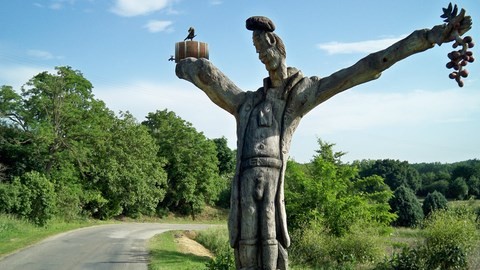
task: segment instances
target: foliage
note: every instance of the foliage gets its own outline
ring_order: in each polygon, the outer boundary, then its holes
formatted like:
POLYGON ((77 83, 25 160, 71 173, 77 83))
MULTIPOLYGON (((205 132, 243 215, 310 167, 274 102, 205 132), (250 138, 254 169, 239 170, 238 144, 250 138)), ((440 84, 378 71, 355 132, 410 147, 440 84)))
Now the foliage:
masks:
POLYGON ((449 198, 462 200, 466 198, 468 194, 468 186, 464 178, 462 177, 458 177, 450 183, 448 192, 449 198))
POLYGON ((327 232, 329 228, 325 228, 322 224, 316 222, 292 232, 292 245, 290 249, 290 256, 294 264, 315 269, 352 269, 361 264, 366 265, 371 264, 379 260, 382 256, 385 243, 378 228, 370 226, 369 224, 356 224, 350 233, 340 236, 336 236, 327 232))
POLYGON ((425 257, 423 253, 423 249, 417 248, 403 247, 399 253, 394 253, 391 258, 377 264, 374 270, 427 270, 425 263, 425 257))
POLYGON ((405 186, 401 186, 394 191, 394 195, 392 199, 390 199, 390 204, 391 208, 398 216, 397 220, 393 223, 397 226, 414 227, 420 224, 424 217, 422 208, 420 203, 411 189, 405 186))
POLYGON ((350 227, 357 221, 364 221, 387 225, 396 217, 389 212, 388 200, 393 194, 379 177, 373 177, 359 178, 356 167, 342 163, 340 159, 343 153, 333 151, 334 144, 325 143, 319 140, 320 148, 310 164, 303 167, 293 161, 289 161, 287 167, 285 192, 287 213, 290 228, 295 229, 315 221, 321 221, 331 234, 340 236, 350 231, 350 227))
POLYGON ((35 224, 42 226, 46 225, 49 220, 54 216, 55 212, 56 198, 53 185, 45 176, 37 172, 33 171, 23 175, 22 177, 15 177, 11 184, 0 184, 0 212, 11 214, 15 214, 20 217, 28 219, 35 224))
POLYGON ((141 214, 152 215, 155 211, 158 202, 162 200, 165 194, 166 175, 162 168, 164 163, 157 156, 158 147, 144 126, 137 124, 132 115, 128 113, 123 113, 121 118, 114 119, 110 131, 110 137, 108 141, 102 149, 94 167, 91 167, 91 174, 94 176, 95 186, 107 201, 105 207, 99 209, 98 215, 103 218, 109 218, 116 215, 123 214, 128 216, 135 217, 141 214))
POLYGON ((206 269, 211 270, 235 270, 235 260, 233 250, 229 245, 228 234, 228 230, 224 227, 220 228, 216 228, 199 231, 199 233, 195 240, 204 246, 215 254, 214 258, 207 262, 206 269))
POLYGON ((377 175, 382 177, 387 185, 393 190, 395 190, 399 187, 403 185, 407 186, 414 191, 416 191, 421 187, 420 177, 417 170, 416 170, 406 161, 402 162, 398 160, 385 159, 383 160, 376 160, 374 163, 367 167, 365 166, 360 172, 360 176, 364 177, 373 175, 377 175))
POLYGON ((468 195, 471 197, 480 198, 480 177, 473 175, 467 181, 468 191, 468 195))
POLYGON ((236 162, 235 152, 228 147, 226 137, 221 137, 223 138, 212 139, 216 146, 219 172, 220 176, 219 183, 220 191, 216 205, 217 206, 225 208, 230 208, 231 183, 232 179, 235 172, 235 168, 236 162))
POLYGON ((421 194, 426 195, 429 193, 435 192, 435 191, 440 193, 445 196, 447 194, 449 187, 449 182, 446 180, 440 180, 432 183, 423 187, 422 186, 422 190, 421 194))
POLYGON ((186 214, 190 214, 194 219, 196 214, 200 213, 206 204, 211 204, 217 199, 221 186, 218 185, 219 178, 217 153, 215 143, 207 139, 203 134, 196 131, 191 124, 176 116, 174 112, 164 110, 148 114, 146 121, 142 122, 148 129, 151 136, 155 139, 159 149, 157 154, 159 158, 166 160, 165 169, 167 173, 167 192, 163 201, 159 207, 186 214))
POLYGON ((425 217, 428 217, 432 212, 437 210, 446 209, 448 203, 445 197, 440 193, 436 191, 432 192, 434 193, 429 193, 424 200, 422 206, 423 212, 425 217))
POLYGON ((475 217, 472 212, 466 208, 462 207, 451 211, 441 210, 436 212, 426 221, 424 230, 425 236, 425 256, 428 269, 467 269, 467 257, 472 250, 478 243, 478 234, 477 225, 475 221, 475 217))
POLYGON ((475 216, 472 209, 462 206, 460 207, 433 211, 423 225, 423 230, 421 231, 423 238, 418 240, 416 245, 402 248, 401 253, 396 253, 389 259, 377 265, 376 270, 407 270, 448 269, 471 269, 469 263, 474 262, 471 257, 475 255, 474 250, 478 247, 479 241, 479 237, 478 224, 475 220, 475 216))
POLYGON ((144 127, 137 123, 131 115, 127 113, 118 118, 108 109, 102 101, 95 99, 92 93, 93 86, 80 72, 67 67, 56 67, 56 74, 43 72, 33 77, 21 90, 21 94, 17 94, 11 87, 3 86, 0 92, 0 99, 4 101, 0 107, 0 161, 7 166, 7 184, 12 184, 15 177, 22 177, 31 171, 38 171, 53 185, 59 213, 67 218, 74 218, 84 214, 103 218, 107 218, 120 214, 135 216, 142 214, 151 214, 163 196, 166 178, 163 169, 163 164, 156 156, 157 146, 144 127))
POLYGON ((215 143, 217 154, 219 173, 221 175, 232 175, 235 171, 236 160, 235 155, 235 151, 231 150, 228 146, 228 142, 226 138, 223 137, 219 138, 213 139, 214 144, 215 143))

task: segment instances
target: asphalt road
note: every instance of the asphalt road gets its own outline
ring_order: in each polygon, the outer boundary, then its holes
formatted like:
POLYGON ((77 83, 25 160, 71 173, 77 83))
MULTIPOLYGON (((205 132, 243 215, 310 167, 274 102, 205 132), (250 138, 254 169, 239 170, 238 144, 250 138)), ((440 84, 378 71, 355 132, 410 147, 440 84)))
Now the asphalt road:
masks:
POLYGON ((7 270, 111 270, 147 270, 148 256, 146 245, 147 240, 157 234, 170 230, 198 230, 207 228, 213 225, 185 224, 136 223, 103 225, 74 230, 51 237, 35 245, 8 256, 0 260, 0 270, 7 270))

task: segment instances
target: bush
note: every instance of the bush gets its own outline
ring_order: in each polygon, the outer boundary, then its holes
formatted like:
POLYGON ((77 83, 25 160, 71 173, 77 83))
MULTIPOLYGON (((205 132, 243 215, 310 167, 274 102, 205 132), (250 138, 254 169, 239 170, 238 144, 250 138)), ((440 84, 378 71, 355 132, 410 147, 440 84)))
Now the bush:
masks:
POLYGON ((328 233, 326 228, 321 225, 315 224, 297 230, 292 233, 292 245, 290 249, 290 257, 293 264, 307 267, 311 267, 315 269, 351 269, 362 264, 367 265, 377 261, 382 256, 383 252, 384 243, 378 228, 359 224, 353 226, 351 232, 339 237, 328 233))
POLYGON ((394 191, 394 196, 389 202, 392 210, 398 215, 398 219, 394 223, 394 225, 399 226, 410 227, 414 227, 420 224, 424 217, 423 211, 420 203, 411 189, 405 186, 401 186, 394 191))
POLYGON ((434 193, 428 193, 428 194, 425 199, 422 206, 423 212, 425 216, 429 216, 431 212, 435 211, 436 210, 446 209, 448 203, 445 197, 440 193, 436 191, 432 192, 434 193))
POLYGON ((19 200, 16 206, 18 208, 11 211, 13 212, 21 217, 27 218, 39 226, 44 226, 54 216, 56 203, 56 197, 53 184, 43 175, 37 172, 33 171, 24 174, 21 178, 17 177, 14 180, 14 185, 19 185, 19 200))
POLYGON ((388 260, 377 265, 376 270, 393 270, 440 269, 444 270, 453 269, 479 269, 473 264, 478 263, 475 257, 478 256, 479 233, 476 226, 475 215, 472 210, 465 207, 449 210, 439 210, 432 212, 424 224, 424 230, 422 231, 424 236, 424 242, 413 248, 409 247, 403 248, 400 254, 395 254, 388 260))
POLYGON ((11 183, 0 183, 0 213, 4 213, 6 214, 13 213, 16 209, 20 208, 18 206, 19 201, 18 199, 20 191, 20 184, 17 180, 17 182, 11 183))
POLYGON ((478 231, 474 213, 466 208, 460 208, 451 211, 443 210, 437 211, 432 214, 425 224, 425 256, 428 269, 468 269, 468 255, 478 243, 478 231))
POLYGON ((195 240, 214 253, 215 257, 206 264, 206 269, 211 270, 235 270, 235 260, 233 250, 229 244, 228 230, 225 228, 213 228, 215 229, 201 230, 195 240))
POLYGON ((425 263, 424 256, 421 249, 407 247, 403 247, 400 253, 394 253, 391 259, 385 261, 378 264, 373 270, 421 270, 425 269, 425 263))

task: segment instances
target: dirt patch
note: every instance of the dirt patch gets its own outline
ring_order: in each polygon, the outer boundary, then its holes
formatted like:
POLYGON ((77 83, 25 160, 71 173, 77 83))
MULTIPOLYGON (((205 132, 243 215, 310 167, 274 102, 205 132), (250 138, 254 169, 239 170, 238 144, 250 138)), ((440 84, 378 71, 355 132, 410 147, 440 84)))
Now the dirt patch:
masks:
POLYGON ((213 258, 214 255, 207 249, 205 247, 194 240, 190 239, 195 237, 195 232, 191 231, 184 231, 186 232, 182 233, 175 234, 175 242, 177 243, 179 251, 186 254, 192 254, 197 256, 213 258))

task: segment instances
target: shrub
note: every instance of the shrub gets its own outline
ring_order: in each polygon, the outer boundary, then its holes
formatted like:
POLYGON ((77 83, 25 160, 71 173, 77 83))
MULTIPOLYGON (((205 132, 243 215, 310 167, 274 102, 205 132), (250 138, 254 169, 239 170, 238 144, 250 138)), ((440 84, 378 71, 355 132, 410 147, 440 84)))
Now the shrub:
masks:
POLYGON ((429 216, 430 213, 436 210, 445 209, 446 209, 448 203, 444 195, 439 192, 435 191, 432 193, 428 193, 428 194, 425 199, 422 206, 423 212, 425 216, 429 216))
POLYGON ((0 213, 13 213, 18 207, 19 200, 18 200, 20 189, 20 184, 17 180, 17 182, 11 183, 0 183, 0 213))
POLYGON ((411 189, 405 186, 401 186, 394 191, 394 196, 389 202, 392 210, 398 215, 398 219, 394 223, 394 225, 398 226, 413 227, 417 226, 422 221, 424 216, 422 208, 420 203, 411 189))
POLYGON ((222 228, 217 228, 205 230, 200 231, 198 235, 195 240, 200 243, 215 254, 215 256, 212 260, 208 261, 206 265, 206 269, 211 270, 235 270, 235 260, 233 250, 229 244, 228 230, 224 227, 222 228))
POLYGON ((424 256, 421 249, 416 248, 404 247, 400 253, 394 253, 390 259, 380 263, 375 266, 374 270, 420 270, 425 269, 425 263, 424 256))
POLYGON ((384 244, 383 240, 377 227, 373 227, 366 225, 357 224, 352 226, 352 231, 339 237, 328 233, 326 228, 318 224, 313 224, 297 230, 292 233, 292 245, 290 249, 290 257, 294 264, 307 267, 311 267, 315 269, 352 269, 359 265, 367 265, 378 260, 382 256, 384 244))
POLYGON ((20 185, 18 203, 16 206, 18 208, 13 210, 14 213, 22 217, 27 218, 39 226, 44 226, 54 216, 56 201, 56 197, 53 184, 43 175, 37 172, 33 171, 24 174, 21 178, 17 177, 14 180, 14 185, 20 185))
POLYGON ((424 228, 422 232, 424 237, 423 243, 413 248, 409 247, 405 247, 400 253, 394 255, 388 260, 377 265, 376 270, 393 270, 440 269, 444 270, 453 269, 479 269, 473 264, 478 264, 478 255, 479 233, 476 226, 475 215, 472 210, 465 207, 460 207, 449 210, 441 210, 433 211, 424 224, 424 228))
POLYGON ((467 269, 468 256, 475 246, 478 245, 478 231, 476 225, 474 213, 466 208, 460 208, 453 210, 441 210, 434 212, 426 222, 424 231, 425 233, 425 256, 428 269, 467 269))

